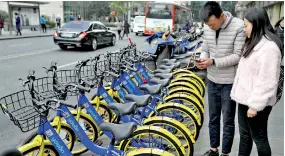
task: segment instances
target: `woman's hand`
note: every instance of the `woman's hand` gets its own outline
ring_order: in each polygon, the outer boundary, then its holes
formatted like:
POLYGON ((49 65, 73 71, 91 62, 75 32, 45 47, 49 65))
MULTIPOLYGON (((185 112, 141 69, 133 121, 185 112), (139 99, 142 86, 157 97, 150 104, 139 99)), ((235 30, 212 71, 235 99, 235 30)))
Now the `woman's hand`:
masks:
POLYGON ((256 116, 257 115, 257 111, 255 109, 249 108, 247 112, 247 116, 250 118, 252 118, 256 116))

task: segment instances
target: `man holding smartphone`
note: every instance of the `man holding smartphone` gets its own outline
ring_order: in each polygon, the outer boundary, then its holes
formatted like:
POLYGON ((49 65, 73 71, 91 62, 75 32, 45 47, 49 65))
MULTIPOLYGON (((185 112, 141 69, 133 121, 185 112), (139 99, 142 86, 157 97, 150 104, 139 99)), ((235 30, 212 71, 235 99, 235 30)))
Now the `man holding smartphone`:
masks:
POLYGON ((209 1, 204 5, 200 11, 200 17, 205 23, 203 41, 201 48, 201 55, 200 59, 196 60, 195 65, 200 69, 207 69, 207 77, 208 81, 207 86, 208 90, 209 120, 210 149, 203 155, 208 156, 218 156, 219 154, 218 148, 220 145, 220 129, 221 111, 223 116, 223 124, 222 155, 230 155, 234 137, 235 127, 235 119, 236 103, 231 100, 230 94, 234 80, 238 63, 240 59, 242 51, 242 48, 245 42, 245 36, 243 30, 243 20, 233 17, 230 12, 223 11, 221 7, 217 2, 209 1))

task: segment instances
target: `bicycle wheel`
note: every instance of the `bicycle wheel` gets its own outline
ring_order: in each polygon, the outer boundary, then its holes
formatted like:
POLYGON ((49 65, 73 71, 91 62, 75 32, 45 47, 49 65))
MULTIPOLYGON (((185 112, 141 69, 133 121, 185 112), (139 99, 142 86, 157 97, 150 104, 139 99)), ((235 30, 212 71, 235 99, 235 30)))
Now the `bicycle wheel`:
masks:
POLYGON ((176 156, 166 151, 161 150, 157 149, 149 148, 142 148, 135 150, 128 152, 127 152, 126 156, 176 156))
POLYGON ((198 86, 201 86, 203 90, 203 93, 205 93, 206 87, 205 83, 201 78, 196 75, 182 74, 177 76, 178 80, 180 78, 189 78, 193 80, 198 84, 200 85, 198 86))
POLYGON ((194 80, 190 78, 181 77, 176 79, 175 79, 171 81, 171 83, 180 82, 184 83, 183 82, 190 84, 198 91, 199 91, 200 95, 204 96, 203 95, 205 94, 205 89, 198 83, 194 80))
POLYGON ((203 97, 195 90, 184 87, 178 87, 174 89, 173 89, 168 92, 169 97, 170 96, 174 94, 185 94, 189 96, 191 97, 189 98, 194 98, 199 101, 199 102, 204 108, 204 102, 205 104, 203 97))
MULTIPOLYGON (((40 146, 36 146, 38 147, 34 147, 26 150, 20 150, 20 151, 23 155, 24 156, 41 156, 43 155, 39 155, 40 146)), ((58 152, 56 150, 52 145, 45 145, 44 150, 44 155, 53 156, 60 156, 58 152)))
POLYGON ((168 96, 164 99, 166 103, 171 102, 183 104, 193 110, 197 115, 200 121, 201 125, 203 125, 204 119, 204 109, 202 105, 194 98, 190 98, 188 95, 182 94, 174 94, 170 96, 168 96))
MULTIPOLYGON (((73 131, 67 124, 63 123, 62 124, 60 130, 60 131, 59 135, 64 142, 67 146, 69 150, 72 150, 74 146, 74 142, 76 137, 74 132, 73 131), (70 141, 70 143, 66 143, 66 141, 70 141), (64 132, 66 133, 63 133, 64 132)), ((22 145, 22 146, 29 143, 35 139, 38 135, 37 131, 36 131, 32 133, 29 137, 25 139, 22 145)), ((52 125, 55 130, 56 130, 58 126, 56 125, 52 125)), ((44 137, 45 140, 48 138, 44 137)))
POLYGON ((188 107, 184 105, 176 103, 167 103, 157 106, 156 110, 158 115, 162 116, 166 116, 174 119, 178 121, 187 127, 190 131, 195 141, 198 139, 201 127, 202 126, 196 113, 188 107))
POLYGON ((185 148, 186 152, 185 156, 192 156, 194 152, 194 147, 193 145, 195 141, 193 138, 191 133, 189 129, 184 125, 175 119, 164 116, 156 116, 147 119, 143 121, 143 125, 159 126, 171 132, 171 133, 176 135, 180 140, 185 148))
MULTIPOLYGON (((78 122, 81 126, 91 141, 94 142, 98 139, 100 131, 99 130, 98 126, 94 122, 90 116, 86 116, 81 115, 78 121, 78 122)), ((88 150, 81 142, 78 138, 76 138, 73 150, 71 151, 73 155, 79 155, 84 153, 88 151, 88 150)), ((76 118, 76 114, 72 114, 75 116, 76 118)))
MULTIPOLYGON (((112 112, 107 106, 107 104, 99 104, 99 106, 95 103, 91 102, 91 103, 96 110, 102 118, 104 121, 105 122, 113 122, 115 117, 114 115, 116 114, 112 112)), ((100 103, 102 102, 101 100, 100 103)))
POLYGON ((124 140, 120 143, 119 149, 126 152, 126 151, 130 151, 139 148, 156 148, 167 151, 177 156, 184 156, 185 153, 186 155, 185 149, 182 144, 176 136, 168 131, 160 127, 156 126, 140 126, 135 130, 132 138, 124 140), (155 139, 154 137, 159 137, 155 139))
POLYGON ((198 89, 198 87, 190 83, 184 82, 175 82, 171 83, 168 87, 169 91, 170 90, 178 88, 183 87, 195 90, 195 92, 196 90, 198 94, 202 95, 202 93, 200 89, 198 89))

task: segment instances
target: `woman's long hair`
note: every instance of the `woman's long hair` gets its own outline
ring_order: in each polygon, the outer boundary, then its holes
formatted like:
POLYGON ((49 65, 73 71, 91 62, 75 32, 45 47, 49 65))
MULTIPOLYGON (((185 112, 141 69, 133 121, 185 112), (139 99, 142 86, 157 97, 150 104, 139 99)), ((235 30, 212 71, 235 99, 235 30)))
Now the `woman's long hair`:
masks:
POLYGON ((243 57, 247 57, 251 52, 255 46, 259 43, 263 36, 267 37, 266 38, 275 42, 279 48, 283 57, 283 45, 279 37, 276 35, 274 30, 270 22, 267 12, 262 8, 253 8, 246 13, 244 18, 248 20, 253 26, 250 38, 246 38, 246 42, 243 49, 244 53, 243 52, 243 57))
POLYGON ((276 28, 280 25, 281 21, 285 20, 284 19, 284 17, 282 17, 277 23, 276 21, 275 28, 276 28))

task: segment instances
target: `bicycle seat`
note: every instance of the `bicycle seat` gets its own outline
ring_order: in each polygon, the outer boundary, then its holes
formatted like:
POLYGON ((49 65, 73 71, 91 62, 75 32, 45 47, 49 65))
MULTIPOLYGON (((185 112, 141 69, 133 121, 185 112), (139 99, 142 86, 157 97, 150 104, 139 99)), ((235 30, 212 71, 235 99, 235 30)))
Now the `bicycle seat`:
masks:
POLYGON ((167 63, 164 65, 171 66, 172 65, 176 68, 178 68, 180 66, 180 62, 173 62, 175 63, 170 62, 172 63, 167 63))
POLYGON ((124 97, 128 100, 130 100, 136 102, 137 107, 145 107, 150 102, 151 96, 149 94, 145 95, 140 95, 140 96, 132 94, 128 94, 124 97))
POLYGON ((176 59, 163 59, 163 61, 161 62, 166 63, 175 63, 176 61, 176 59))
POLYGON ((162 65, 164 64, 158 66, 159 69, 167 69, 174 70, 175 68, 175 66, 173 65, 167 66, 169 65, 162 65))
POLYGON ((125 115, 129 115, 135 112, 136 108, 136 103, 134 102, 130 102, 128 103, 123 103, 125 104, 119 103, 110 103, 108 106, 108 108, 114 110, 118 111, 120 115, 124 116, 125 115))
POLYGON ((125 139, 128 139, 132 137, 133 133, 137 127, 135 123, 131 122, 129 123, 118 124, 110 123, 103 123, 99 125, 100 129, 103 131, 110 131, 115 139, 115 140, 119 142, 125 139))
POLYGON ((154 74, 159 73, 169 73, 173 70, 169 69, 156 69, 155 71, 154 69, 154 74))
POLYGON ((161 79, 172 79, 173 78, 173 74, 171 73, 158 73, 153 76, 161 79))
POLYGON ((171 79, 162 79, 156 78, 152 78, 151 77, 150 82, 158 83, 156 84, 161 84, 162 87, 165 87, 169 85, 171 79))
POLYGON ((146 84, 142 85, 138 88, 145 90, 147 90, 149 94, 153 95, 158 94, 160 93, 162 85, 161 84, 153 85, 146 84))

